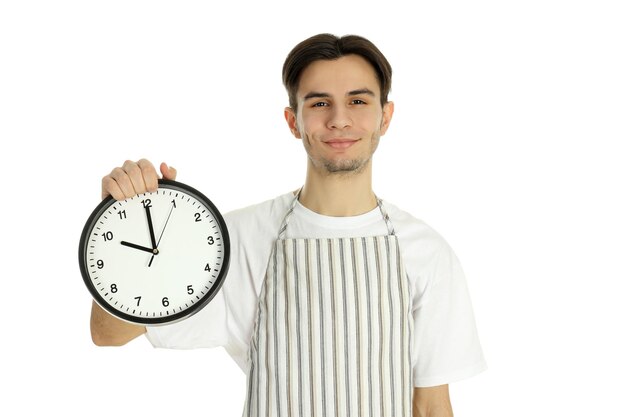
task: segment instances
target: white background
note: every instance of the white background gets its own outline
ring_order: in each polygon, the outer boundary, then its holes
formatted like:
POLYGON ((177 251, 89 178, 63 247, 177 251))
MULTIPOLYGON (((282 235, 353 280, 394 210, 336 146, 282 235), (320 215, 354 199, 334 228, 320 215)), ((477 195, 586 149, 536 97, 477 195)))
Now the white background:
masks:
POLYGON ((2 189, 0 222, 0 373, 4 388, 0 394, 0 415, 170 416, 240 416, 243 406, 245 377, 223 350, 172 351, 153 349, 144 337, 122 348, 96 348, 89 337, 90 298, 78 271, 77 248, 83 224, 100 199, 100 178, 127 159, 166 161, 179 169, 179 179, 204 191, 223 212, 267 199, 302 185, 306 155, 283 123, 283 109, 287 102, 280 76, 283 59, 296 43, 315 33, 360 34, 376 42, 395 68, 391 99, 397 104, 393 122, 374 160, 375 192, 435 227, 456 251, 467 275, 489 371, 450 386, 456 416, 626 416, 624 343, 626 258, 625 142, 626 138, 626 18, 621 1, 468 1, 406 2, 330 1, 302 2, 26 1, 3 1, 0 6, 0 125, 2 189))

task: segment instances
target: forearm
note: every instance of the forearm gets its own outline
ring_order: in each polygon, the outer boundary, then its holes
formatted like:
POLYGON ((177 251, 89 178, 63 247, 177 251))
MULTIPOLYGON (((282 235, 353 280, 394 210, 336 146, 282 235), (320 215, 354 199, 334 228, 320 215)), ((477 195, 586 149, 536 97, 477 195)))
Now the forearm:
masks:
POLYGON ((453 417, 453 413, 451 407, 436 407, 426 410, 421 410, 416 406, 414 406, 413 413, 413 417, 453 417))
POLYGON ((422 388, 415 388, 413 394, 413 417, 453 417, 453 413, 449 395, 448 385, 441 385, 441 386, 422 388))
POLYGON ((128 323, 118 319, 102 309, 97 303, 93 302, 92 307, 90 325, 92 341, 98 346, 121 346, 141 335, 146 332, 145 327, 128 323))

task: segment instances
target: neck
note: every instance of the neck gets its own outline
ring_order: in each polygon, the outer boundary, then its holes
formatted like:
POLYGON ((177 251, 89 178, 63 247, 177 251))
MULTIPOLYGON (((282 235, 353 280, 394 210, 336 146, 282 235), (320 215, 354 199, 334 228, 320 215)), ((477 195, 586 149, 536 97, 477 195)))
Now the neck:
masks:
POLYGON ((319 214, 338 217, 353 216, 363 214, 372 210, 378 205, 372 187, 372 179, 371 160, 359 172, 339 173, 332 173, 322 172, 309 163, 307 170, 306 182, 300 194, 299 200, 302 205, 319 214))

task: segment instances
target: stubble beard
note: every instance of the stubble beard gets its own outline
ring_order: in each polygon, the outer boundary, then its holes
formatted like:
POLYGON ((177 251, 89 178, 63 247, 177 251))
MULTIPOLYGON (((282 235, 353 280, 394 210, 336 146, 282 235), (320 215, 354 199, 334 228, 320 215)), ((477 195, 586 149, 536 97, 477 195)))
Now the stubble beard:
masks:
POLYGON ((365 159, 352 159, 336 161, 333 160, 323 159, 320 162, 325 172, 329 175, 355 175, 359 174, 364 170, 371 158, 365 159))
POLYGON ((370 162, 374 152, 378 146, 380 135, 375 135, 372 139, 372 146, 370 154, 366 158, 356 159, 344 159, 334 160, 325 158, 315 159, 309 155, 309 158, 314 166, 321 167, 326 175, 335 175, 344 176, 357 175, 363 172, 370 162))

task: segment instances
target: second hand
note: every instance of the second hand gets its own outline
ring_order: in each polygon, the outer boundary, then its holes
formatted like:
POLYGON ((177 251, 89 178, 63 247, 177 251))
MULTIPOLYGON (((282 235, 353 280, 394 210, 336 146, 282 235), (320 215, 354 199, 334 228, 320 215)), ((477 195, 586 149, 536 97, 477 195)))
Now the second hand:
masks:
POLYGON ((176 204, 172 203, 172 207, 171 207, 169 212, 165 224, 163 228, 156 246, 158 248, 159 245, 164 232, 166 227, 168 223, 173 210, 176 204))
POLYGON ((175 207, 175 204, 173 203, 171 208, 169 212, 164 226, 155 247, 155 252, 150 259, 148 267, 150 267, 154 259, 155 254, 157 254, 158 254, 158 247, 166 227, 168 223, 174 207, 175 207))

